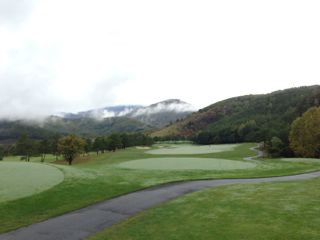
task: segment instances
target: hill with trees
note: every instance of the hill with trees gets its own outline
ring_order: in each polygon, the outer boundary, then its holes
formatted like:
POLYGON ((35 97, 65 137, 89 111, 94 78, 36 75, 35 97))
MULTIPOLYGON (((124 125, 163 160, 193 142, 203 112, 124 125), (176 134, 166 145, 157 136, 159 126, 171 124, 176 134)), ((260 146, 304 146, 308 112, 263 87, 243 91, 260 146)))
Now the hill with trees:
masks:
MULTIPOLYGON (((313 86, 294 88, 273 92, 269 94, 251 95, 231 98, 211 105, 196 112, 191 114, 183 120, 172 124, 158 131, 154 131, 151 135, 157 139, 178 139, 189 138, 201 144, 219 143, 250 142, 270 141, 273 137, 280 139, 284 144, 288 145, 288 136, 292 122, 311 107, 320 105, 320 85, 313 86)), ((277 139, 273 139, 276 143, 277 139)))
POLYGON ((300 117, 295 120, 292 125, 289 137, 290 145, 291 149, 294 151, 297 156, 316 158, 320 158, 320 107, 312 107, 300 117))
POLYGON ((147 106, 131 105, 125 105, 101 108, 77 113, 60 113, 59 116, 51 116, 41 120, 10 120, 0 119, 0 143, 14 143, 22 134, 26 134, 33 139, 43 139, 55 135, 56 133, 63 134, 75 134, 86 137, 94 137, 111 134, 115 132, 120 133, 132 133, 143 132, 162 127, 170 123, 183 118, 192 112, 193 107, 187 103, 177 99, 170 99, 147 106))

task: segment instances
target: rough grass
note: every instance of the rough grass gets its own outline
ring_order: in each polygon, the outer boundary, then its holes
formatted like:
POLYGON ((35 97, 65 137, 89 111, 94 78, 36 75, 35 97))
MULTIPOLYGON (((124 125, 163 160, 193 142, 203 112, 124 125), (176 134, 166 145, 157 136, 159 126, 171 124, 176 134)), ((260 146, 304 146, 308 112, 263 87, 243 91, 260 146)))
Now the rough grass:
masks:
MULTIPOLYGON (((214 170, 201 170, 167 171, 132 169, 127 169, 119 168, 118 164, 139 159, 150 158, 150 154, 145 153, 145 149, 127 148, 129 149, 112 152, 97 155, 93 153, 87 156, 76 159, 73 166, 61 165, 67 163, 63 162, 54 165, 64 172, 65 177, 63 182, 45 191, 23 198, 0 203, 0 232, 5 232, 20 227, 44 220, 76 209, 123 194, 143 188, 174 181, 198 179, 239 178, 248 178, 265 176, 288 175, 311 171, 320 170, 320 163, 316 162, 288 162, 277 159, 270 160, 264 159, 255 161, 256 167, 247 169, 218 171, 214 170)), ((257 154, 249 149, 257 144, 245 143, 238 146, 232 151, 203 154, 188 155, 188 157, 197 158, 215 158, 233 160, 245 162, 242 158, 255 155, 257 154)), ((152 155, 153 158, 174 157, 181 157, 185 159, 186 155, 152 155)))
MULTIPOLYGON (((6 156, 5 158, 4 156, 4 161, 18 161, 25 162, 23 161, 25 160, 21 161, 21 156, 6 156)), ((47 162, 48 163, 56 161, 56 156, 55 156, 51 154, 47 154, 45 157, 44 163, 45 162, 47 162)), ((41 157, 39 156, 32 156, 34 157, 30 157, 30 161, 33 162, 41 162, 41 157)))
POLYGON ((45 164, 12 162, 0 162, 0 202, 8 201, 32 195, 48 189, 54 186, 63 181, 64 175, 60 170, 55 167, 50 166, 45 164))
POLYGON ((205 240, 209 239, 230 240, 301 240, 320 240, 320 179, 313 180, 281 183, 272 183, 248 185, 246 184, 220 187, 193 193, 164 204, 131 218, 124 222, 98 234, 90 239, 95 240, 160 240, 164 239, 169 240, 205 240))
POLYGON ((239 145, 235 144, 221 144, 217 145, 171 145, 171 147, 167 147, 155 149, 145 152, 149 154, 170 155, 188 155, 193 154, 191 155, 198 154, 204 154, 222 152, 232 151, 239 145))
POLYGON ((211 170, 222 171, 227 170, 246 169, 255 167, 256 163, 231 160, 220 159, 212 158, 146 158, 148 159, 143 159, 125 162, 119 164, 118 166, 123 168, 134 169, 157 170, 211 170))

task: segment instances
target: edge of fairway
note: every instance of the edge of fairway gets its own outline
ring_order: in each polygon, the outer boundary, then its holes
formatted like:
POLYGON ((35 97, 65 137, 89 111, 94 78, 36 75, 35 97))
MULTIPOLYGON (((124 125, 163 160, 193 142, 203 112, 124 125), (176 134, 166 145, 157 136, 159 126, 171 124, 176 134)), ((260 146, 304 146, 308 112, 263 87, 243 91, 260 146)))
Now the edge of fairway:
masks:
MULTIPOLYGON (((0 201, 1 204, 14 201, 23 199, 28 198, 32 196, 38 195, 50 190, 58 186, 64 182, 66 178, 65 176, 65 172, 61 169, 53 164, 45 162, 44 163, 38 162, 29 162, 31 163, 26 162, 26 164, 44 166, 44 165, 50 168, 52 167, 55 171, 57 171, 61 174, 61 178, 57 182, 51 186, 42 190, 34 192, 34 193, 22 196, 17 198, 4 200, 5 201, 0 201)), ((8 161, 3 161, 3 163, 12 163, 14 162, 8 161)))
MULTIPOLYGON (((106 198, 102 200, 94 201, 91 203, 87 205, 82 206, 78 208, 75 208, 69 211, 65 211, 65 212, 61 214, 54 214, 48 218, 46 218, 40 221, 36 221, 30 224, 22 225, 4 232, 0 232, 0 234, 4 234, 13 231, 26 227, 30 226, 34 224, 43 222, 48 220, 52 218, 58 217, 90 206, 93 205, 97 204, 102 203, 105 201, 110 200, 130 194, 145 190, 151 189, 155 189, 163 187, 163 186, 172 185, 178 184, 186 182, 192 182, 204 180, 228 180, 254 179, 261 178, 259 179, 275 177, 280 177, 302 175, 308 173, 319 172, 320 170, 320 169, 317 170, 307 171, 299 173, 294 174, 274 175, 267 176, 263 177, 255 176, 256 177, 236 178, 206 178, 202 178, 178 180, 167 182, 159 183, 157 184, 144 187, 131 191, 115 195, 109 198, 106 198)), ((52 187, 57 187, 58 185, 63 184, 63 181, 58 184, 52 187)), ((50 189, 45 190, 45 191, 35 194, 36 195, 40 194, 46 191, 49 191, 50 189)), ((142 211, 146 211, 148 210, 144 210, 142 211)))
MULTIPOLYGON (((224 180, 231 179, 229 180, 235 179, 233 180, 242 179, 254 179, 259 178, 264 179, 262 178, 280 177, 285 176, 302 175, 307 173, 311 173, 320 171, 320 168, 318 169, 307 170, 302 172, 278 175, 260 176, 251 176, 239 178, 240 177, 225 177, 219 178, 211 177, 203 178, 185 179, 170 181, 161 183, 151 184, 150 186, 140 187, 137 189, 130 191, 114 195, 110 198, 106 198, 91 202, 90 204, 84 205, 80 207, 77 207, 59 214, 54 214, 49 217, 44 219, 40 221, 36 221, 30 224, 23 225, 15 228, 11 228, 11 229, 7 231, 2 233, 10 232, 21 228, 45 221, 52 218, 64 215, 65 214, 73 212, 89 206, 101 203, 107 200, 112 200, 112 199, 127 195, 128 194, 137 192, 149 189, 155 189, 168 185, 173 185, 182 183, 187 182, 191 182, 205 180, 224 180)), ((44 163, 44 164, 52 166, 59 169, 62 173, 63 173, 64 177, 63 181, 52 187, 54 188, 58 186, 64 182, 65 178, 65 173, 61 168, 60 170, 59 165, 54 164, 50 163, 44 163)), ((40 194, 46 191, 48 191, 53 188, 49 188, 51 189, 46 189, 45 191, 35 194, 36 195, 40 194)), ((251 156, 254 158, 258 158, 258 155, 254 155, 256 156, 251 156)), ((27 196, 26 198, 30 197, 31 196, 27 196)), ((41 164, 43 163, 39 163, 37 164, 41 164)))

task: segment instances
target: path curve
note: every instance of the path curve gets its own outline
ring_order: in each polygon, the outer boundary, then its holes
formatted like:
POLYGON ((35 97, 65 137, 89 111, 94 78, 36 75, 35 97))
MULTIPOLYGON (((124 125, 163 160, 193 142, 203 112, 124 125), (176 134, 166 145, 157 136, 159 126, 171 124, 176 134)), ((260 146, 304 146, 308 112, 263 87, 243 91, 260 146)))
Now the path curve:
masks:
POLYGON ((264 157, 264 152, 260 150, 260 146, 261 148, 260 143, 258 146, 250 148, 250 150, 257 153, 257 155, 255 156, 249 157, 245 157, 244 160, 252 161, 256 161, 256 158, 260 158, 264 157))
POLYGON ((171 183, 149 188, 121 196, 96 204, 38 223, 10 232, 0 235, 0 240, 24 240, 28 239, 37 240, 55 240, 59 239, 70 240, 75 240, 84 239, 100 231, 124 220, 144 210, 161 203, 195 191, 210 187, 215 187, 223 185, 243 183, 259 183, 279 181, 303 180, 320 177, 320 171, 315 172, 289 176, 263 178, 243 179, 233 179, 201 180, 171 183))

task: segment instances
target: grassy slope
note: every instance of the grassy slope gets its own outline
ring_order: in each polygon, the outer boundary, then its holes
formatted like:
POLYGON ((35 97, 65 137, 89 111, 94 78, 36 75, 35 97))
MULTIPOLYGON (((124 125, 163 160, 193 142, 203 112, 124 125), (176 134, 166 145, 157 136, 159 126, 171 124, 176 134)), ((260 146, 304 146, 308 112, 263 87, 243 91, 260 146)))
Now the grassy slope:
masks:
MULTIPOLYGON (((185 180, 190 179, 255 177, 264 176, 287 175, 320 169, 320 163, 316 162, 306 163, 302 162, 287 162, 275 160, 266 160, 258 161, 258 168, 232 171, 154 171, 121 169, 115 165, 121 162, 137 159, 152 157, 166 157, 166 155, 152 155, 144 153, 146 150, 131 148, 126 150, 113 153, 107 153, 97 156, 93 154, 90 160, 78 160, 79 164, 72 166, 57 165, 65 174, 65 178, 64 182, 47 191, 26 198, 8 202, 0 203, 0 233, 49 218, 100 201, 125 193, 157 184, 173 181, 185 180)), ((243 161, 243 157, 255 154, 248 149, 255 144, 244 144, 237 147, 235 151, 197 155, 188 155, 188 157, 207 157, 220 158, 243 161)), ((174 155, 178 157, 183 155, 174 155)))
POLYGON ((226 186, 194 193, 172 201, 138 215, 124 222, 96 235, 92 240, 100 240, 104 239, 113 240, 138 240, 151 239, 156 240, 160 239, 175 240, 193 239, 246 240, 281 240, 285 239, 296 240, 315 240, 320 238, 320 210, 319 206, 320 192, 320 179, 299 182, 258 184, 226 186), (183 220, 183 224, 176 224, 183 220))

